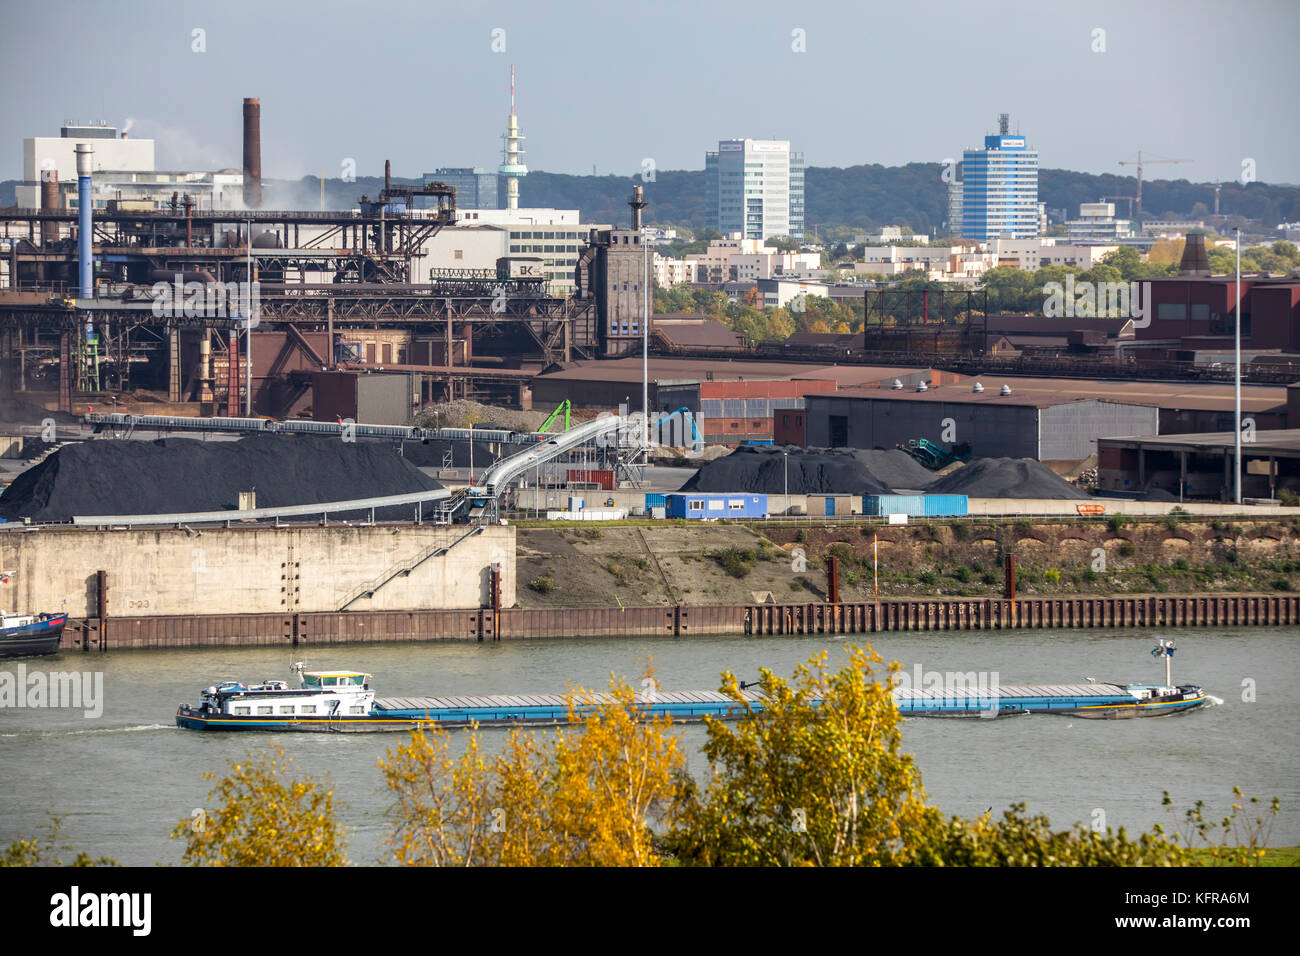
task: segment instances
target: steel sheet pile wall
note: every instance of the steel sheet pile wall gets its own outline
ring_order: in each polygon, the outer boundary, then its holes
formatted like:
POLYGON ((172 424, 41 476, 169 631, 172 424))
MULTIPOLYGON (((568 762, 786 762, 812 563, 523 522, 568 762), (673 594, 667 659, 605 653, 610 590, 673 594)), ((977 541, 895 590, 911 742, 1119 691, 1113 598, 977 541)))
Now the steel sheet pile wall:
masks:
POLYGON ((775 635, 872 633, 886 631, 1060 628, 1283 626, 1300 624, 1300 595, 1237 594, 1231 595, 1030 598, 916 599, 873 602, 557 609, 527 609, 340 613, 336 614, 214 615, 70 620, 64 636, 63 649, 178 648, 182 647, 334 644, 453 640, 486 641, 501 639, 676 636, 736 634, 775 635))

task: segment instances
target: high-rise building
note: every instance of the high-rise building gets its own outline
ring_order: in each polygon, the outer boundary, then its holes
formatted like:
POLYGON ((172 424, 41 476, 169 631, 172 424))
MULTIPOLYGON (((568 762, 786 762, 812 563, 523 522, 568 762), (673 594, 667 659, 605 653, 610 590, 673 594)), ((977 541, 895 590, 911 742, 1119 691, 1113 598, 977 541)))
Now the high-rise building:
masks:
POLYGON ((967 149, 963 154, 962 237, 982 241, 994 238, 1035 238, 1039 233, 1038 172, 1038 152, 1027 148, 1026 138, 1020 135, 1009 135, 1009 116, 1002 113, 999 118, 999 134, 985 136, 983 149, 967 149))
POLYGON ((440 168, 424 175, 424 183, 441 182, 456 189, 456 206, 458 210, 479 210, 500 208, 498 175, 480 167, 466 168, 440 168))
POLYGON ((961 236, 963 225, 964 184, 960 182, 953 182, 948 185, 948 209, 945 234, 951 237, 957 237, 961 236))
POLYGON ((791 152, 789 141, 738 139, 719 141, 717 152, 707 152, 705 162, 709 209, 708 227, 725 235, 737 232, 746 239, 761 239, 788 235, 801 240, 804 230, 804 167, 802 153, 791 152))

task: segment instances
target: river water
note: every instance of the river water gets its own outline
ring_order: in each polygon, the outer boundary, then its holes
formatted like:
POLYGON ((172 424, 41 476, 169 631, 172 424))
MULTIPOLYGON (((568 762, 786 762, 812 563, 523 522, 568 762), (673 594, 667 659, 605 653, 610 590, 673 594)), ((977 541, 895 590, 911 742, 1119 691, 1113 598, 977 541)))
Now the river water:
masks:
MULTIPOLYGON (((822 649, 839 665, 848 636, 540 640, 485 644, 447 643, 89 653, 0 662, 0 673, 77 670, 103 672, 103 714, 88 719, 81 709, 0 708, 0 845, 39 834, 51 810, 64 817, 64 843, 126 864, 179 863, 181 846, 167 837, 175 822, 208 804, 206 772, 224 773, 230 762, 280 739, 299 770, 330 779, 342 821, 350 828, 349 858, 360 864, 381 858, 389 801, 376 762, 401 734, 334 735, 189 732, 174 727, 175 708, 219 680, 290 679, 289 663, 298 658, 311 669, 365 669, 381 696, 562 692, 568 683, 602 689, 613 671, 639 684, 642 657, 651 654, 663 690, 714 689, 723 669, 754 680, 763 665, 783 676, 822 649)), ((931 802, 947 813, 974 815, 1024 802, 1060 827, 1096 820, 1134 832, 1178 820, 1160 805, 1162 790, 1170 791, 1180 811, 1201 798, 1216 821, 1226 814, 1234 784, 1250 795, 1283 800, 1269 844, 1300 845, 1300 784, 1296 720, 1300 697, 1300 645, 1295 628, 1164 630, 1178 641, 1173 680, 1199 682, 1223 704, 1164 719, 1104 721, 1038 715, 995 720, 909 720, 903 729, 903 748, 914 755, 931 802)), ((873 645, 886 660, 899 660, 911 672, 996 672, 1005 684, 1076 683, 1086 679, 1162 682, 1164 667, 1148 654, 1154 640, 1139 631, 881 632, 873 645)), ((694 773, 705 773, 702 726, 680 728, 694 773)), ((506 733, 484 730, 489 749, 506 733)))

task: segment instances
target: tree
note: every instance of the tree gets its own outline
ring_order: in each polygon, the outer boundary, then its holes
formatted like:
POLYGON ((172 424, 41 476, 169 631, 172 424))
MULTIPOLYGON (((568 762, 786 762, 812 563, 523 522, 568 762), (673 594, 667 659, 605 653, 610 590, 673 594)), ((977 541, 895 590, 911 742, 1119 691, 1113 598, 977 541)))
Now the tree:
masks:
POLYGON ((1138 249, 1131 246, 1123 246, 1102 257, 1102 263, 1118 269, 1123 279, 1132 280, 1138 277, 1138 271, 1142 264, 1142 256, 1138 249))
POLYGON ((1185 866, 1193 864, 1193 857, 1185 848, 1165 838, 1158 827, 1154 833, 1144 833, 1134 842, 1121 827, 1117 834, 1108 830, 1104 833, 1079 825, 1065 831, 1053 831, 1046 816, 1027 816, 1025 804, 1018 804, 1003 813, 1002 820, 994 821, 988 813, 972 821, 956 817, 931 829, 917 849, 915 861, 920 865, 961 866, 1185 866))
MULTIPOLYGON (((39 867, 50 866, 61 867, 65 865, 58 854, 71 851, 71 847, 59 841, 62 828, 62 818, 51 810, 46 828, 45 841, 17 839, 0 854, 0 868, 11 867, 39 867)), ((79 851, 68 865, 75 868, 119 865, 109 857, 91 858, 85 851, 79 851)))
POLYGON ((193 816, 181 820, 172 832, 172 838, 187 841, 182 860, 189 865, 230 866, 324 866, 345 865, 345 831, 335 819, 332 790, 309 778, 289 779, 291 761, 278 744, 256 757, 250 754, 243 764, 231 762, 231 772, 220 779, 209 795, 210 802, 223 804, 219 811, 197 810, 193 816))
POLYGON ((390 790, 397 796, 389 845, 398 863, 421 865, 645 866, 659 863, 649 827, 663 812, 686 765, 668 716, 646 720, 637 696, 627 683, 611 678, 610 692, 597 698, 579 689, 569 694, 569 726, 546 738, 517 729, 511 733, 500 756, 490 765, 483 760, 477 733, 471 733, 465 754, 457 761, 448 756, 449 734, 439 727, 413 735, 411 742, 390 752, 380 764, 390 790))
POLYGON ((914 863, 915 846, 924 846, 924 834, 939 822, 938 812, 927 807, 919 776, 910 756, 899 753, 901 720, 887 686, 900 665, 890 664, 884 682, 874 679, 873 665, 882 661, 872 650, 849 646, 849 664, 834 675, 827 672, 824 652, 798 668, 791 685, 764 668, 759 681, 768 702, 756 711, 745 701, 734 675, 724 672, 721 690, 748 713, 735 727, 707 718, 708 739, 704 748, 713 774, 702 794, 690 781, 683 781, 673 828, 666 838, 667 847, 684 862, 705 865, 869 865, 914 863))
POLYGON ((801 247, 799 241, 787 235, 783 236, 772 236, 763 240, 764 245, 772 247, 781 252, 799 252, 801 247))
POLYGON ((1152 245, 1148 252, 1147 257, 1149 262, 1162 265, 1169 264, 1177 265, 1181 260, 1185 240, 1181 239, 1174 240, 1160 239, 1152 245))

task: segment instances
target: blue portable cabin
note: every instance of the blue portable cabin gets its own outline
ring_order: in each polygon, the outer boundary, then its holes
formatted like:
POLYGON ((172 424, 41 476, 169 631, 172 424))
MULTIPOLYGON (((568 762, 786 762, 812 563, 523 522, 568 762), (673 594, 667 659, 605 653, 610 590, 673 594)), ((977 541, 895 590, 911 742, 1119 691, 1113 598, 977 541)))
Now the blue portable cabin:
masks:
POLYGON ((667 495, 666 513, 668 518, 681 518, 691 520, 713 520, 729 518, 764 518, 768 516, 767 495, 741 492, 731 493, 712 493, 692 492, 688 493, 676 493, 667 495))
POLYGON ((966 495, 938 494, 934 495, 863 495, 863 514, 873 516, 885 516, 891 514, 906 514, 910 517, 946 517, 965 516, 968 512, 968 499, 966 495))

